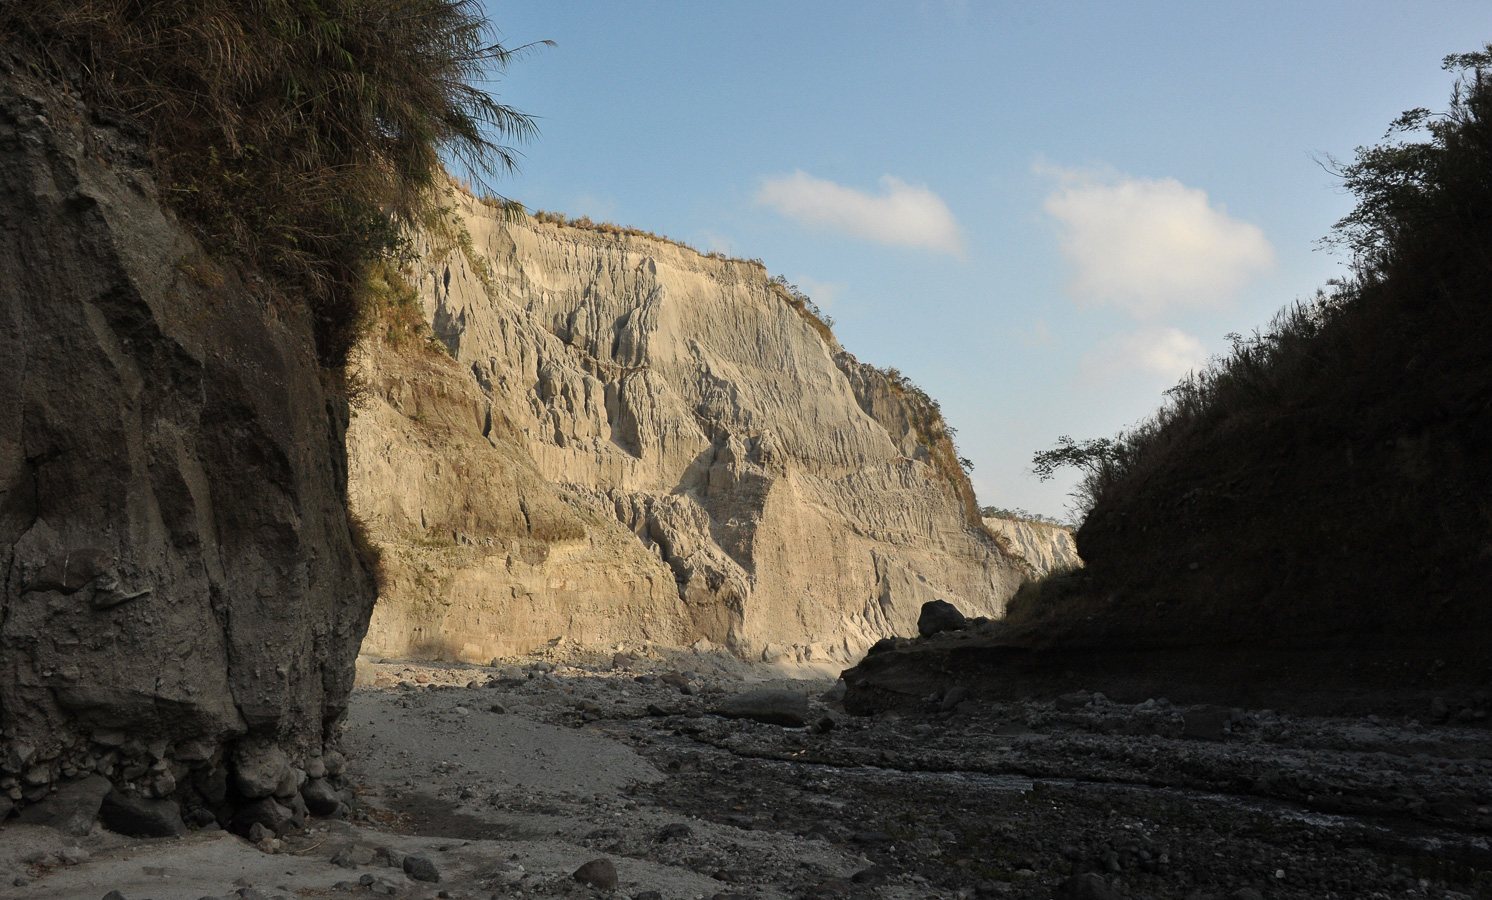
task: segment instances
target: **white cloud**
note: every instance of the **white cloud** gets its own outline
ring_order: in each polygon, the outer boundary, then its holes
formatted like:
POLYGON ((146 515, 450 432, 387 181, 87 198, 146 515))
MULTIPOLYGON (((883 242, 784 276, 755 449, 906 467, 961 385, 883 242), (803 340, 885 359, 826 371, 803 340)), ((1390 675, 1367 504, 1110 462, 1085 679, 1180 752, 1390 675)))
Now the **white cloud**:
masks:
POLYGON ((1148 318, 1179 309, 1214 307, 1225 303, 1252 278, 1273 268, 1274 251, 1259 227, 1233 218, 1211 204, 1205 192, 1169 178, 1153 180, 1099 175, 1038 166, 1037 173, 1057 176, 1059 185, 1045 200, 1044 209, 1062 226, 1061 247, 1074 268, 1068 289, 1077 300, 1116 306, 1137 317, 1148 318))
POLYGON ((881 177, 882 193, 874 195, 811 176, 800 170, 786 176, 764 179, 754 201, 804 225, 840 231, 861 238, 883 243, 925 248, 962 256, 963 240, 960 228, 944 201, 928 188, 910 185, 890 175, 881 177))
POLYGON ((1044 320, 1036 320, 1029 329, 1020 332, 1020 337, 1023 344, 1029 347, 1037 347, 1051 345, 1053 338, 1049 327, 1044 320))
POLYGON ((1157 326, 1114 335, 1102 340, 1084 360, 1082 369, 1093 381, 1137 371, 1158 375, 1173 381, 1190 371, 1200 369, 1208 358, 1200 339, 1173 327, 1157 326))

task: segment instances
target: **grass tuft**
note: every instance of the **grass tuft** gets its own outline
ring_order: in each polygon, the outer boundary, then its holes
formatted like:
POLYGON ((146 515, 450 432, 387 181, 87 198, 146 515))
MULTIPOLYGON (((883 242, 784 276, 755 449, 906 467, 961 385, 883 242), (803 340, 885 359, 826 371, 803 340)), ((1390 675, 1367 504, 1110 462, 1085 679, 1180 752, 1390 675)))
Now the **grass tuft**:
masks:
POLYGON ((47 76, 81 92, 97 112, 131 121, 147 135, 166 198, 214 256, 243 259, 269 277, 278 294, 305 304, 312 314, 322 364, 341 369, 358 337, 366 267, 398 246, 401 226, 417 220, 441 174, 441 152, 484 176, 512 169, 516 151, 497 141, 523 141, 536 132, 531 118, 497 102, 481 85, 529 48, 507 49, 492 39, 477 0, 0 0, 0 40, 47 76))

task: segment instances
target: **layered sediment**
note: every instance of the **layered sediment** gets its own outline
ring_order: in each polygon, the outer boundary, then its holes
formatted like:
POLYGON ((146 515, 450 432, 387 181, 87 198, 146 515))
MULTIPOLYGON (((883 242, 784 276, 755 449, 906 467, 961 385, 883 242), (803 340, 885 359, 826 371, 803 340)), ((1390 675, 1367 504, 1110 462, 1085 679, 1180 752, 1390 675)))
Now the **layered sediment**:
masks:
POLYGON ((971 490, 924 399, 848 353, 770 281, 759 263, 713 258, 653 237, 516 219, 458 192, 443 238, 424 232, 407 275, 439 347, 396 350, 375 337, 362 351, 367 391, 349 431, 353 505, 384 552, 387 580, 364 648, 368 653, 477 660, 518 653, 562 636, 592 647, 646 644, 723 646, 744 657, 830 664, 850 660, 882 636, 913 633, 922 602, 946 598, 971 615, 998 616, 1023 573, 978 521, 971 490))

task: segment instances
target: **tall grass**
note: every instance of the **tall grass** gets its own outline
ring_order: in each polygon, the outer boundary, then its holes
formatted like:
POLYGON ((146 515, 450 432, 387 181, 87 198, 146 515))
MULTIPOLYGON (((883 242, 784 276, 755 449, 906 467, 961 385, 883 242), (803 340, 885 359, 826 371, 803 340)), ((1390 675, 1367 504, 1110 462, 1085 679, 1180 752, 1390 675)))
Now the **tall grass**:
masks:
MULTIPOLYGON (((1162 406, 1150 417, 1110 441, 1066 442, 1064 463, 1084 470, 1074 496, 1079 517, 1140 487, 1193 437, 1322 403, 1338 406, 1374 398, 1359 396, 1364 375, 1389 353, 1457 354, 1486 340, 1492 267, 1492 47, 1486 51, 1447 57, 1444 67, 1460 73, 1447 111, 1411 110, 1395 121, 1381 145, 1358 148, 1352 163, 1329 162, 1358 202, 1325 242, 1351 253, 1351 275, 1313 297, 1280 310, 1267 327, 1248 336, 1230 335, 1231 349, 1169 390, 1162 406)), ((1410 360, 1410 365, 1436 366, 1434 357, 1410 360)))
POLYGON ((30 60, 39 73, 81 91, 95 109, 133 121, 147 134, 168 200, 216 255, 245 259, 270 277, 282 297, 306 303, 313 314, 320 358, 329 368, 341 368, 358 335, 365 267, 397 244, 401 224, 415 222, 441 171, 440 153, 449 153, 473 172, 494 176, 514 166, 514 151, 503 142, 524 140, 535 133, 531 118, 499 103, 483 86, 526 48, 509 49, 495 42, 477 0, 0 0, 0 40, 30 60))

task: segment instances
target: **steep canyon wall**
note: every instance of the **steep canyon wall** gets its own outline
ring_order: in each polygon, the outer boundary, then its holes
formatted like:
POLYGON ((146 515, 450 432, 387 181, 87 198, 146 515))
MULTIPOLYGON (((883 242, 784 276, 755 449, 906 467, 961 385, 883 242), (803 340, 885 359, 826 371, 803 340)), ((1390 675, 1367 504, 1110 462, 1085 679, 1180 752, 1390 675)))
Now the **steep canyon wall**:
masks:
POLYGON ((457 192, 441 238, 424 233, 406 273, 440 347, 395 347, 376 336, 365 345, 361 362, 368 389, 349 427, 352 505, 383 549, 387 580, 364 649, 369 653, 488 660, 565 636, 593 646, 710 642, 749 658, 844 662, 884 635, 913 633, 922 602, 947 598, 971 615, 999 615, 1021 572, 971 514, 973 496, 942 434, 926 432, 930 410, 875 368, 859 363, 803 316, 755 263, 714 258, 652 237, 519 220, 457 192))
POLYGON ((58 780, 98 774, 128 789, 225 816, 225 802, 265 796, 284 782, 295 795, 291 764, 315 769, 351 689, 352 665, 373 602, 372 577, 354 553, 345 512, 344 404, 324 389, 308 321, 206 257, 161 205, 146 151, 118 128, 94 123, 76 96, 0 71, 0 423, 0 725, 0 820, 11 802, 40 800, 58 780), (254 786, 228 777, 248 766, 267 771, 276 784, 254 786))

